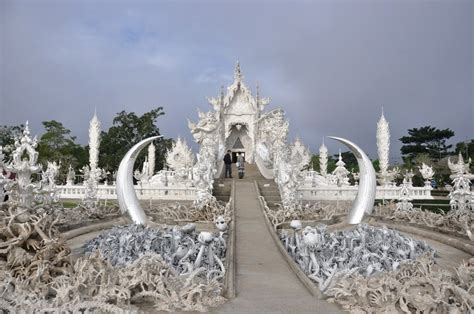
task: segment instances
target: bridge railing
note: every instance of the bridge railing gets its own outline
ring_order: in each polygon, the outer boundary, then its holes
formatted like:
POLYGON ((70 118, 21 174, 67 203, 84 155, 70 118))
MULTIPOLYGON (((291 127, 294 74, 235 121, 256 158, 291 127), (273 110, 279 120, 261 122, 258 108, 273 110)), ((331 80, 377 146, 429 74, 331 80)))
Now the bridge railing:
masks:
MULTIPOLYGON (((355 200, 359 186, 350 186, 336 187, 329 186, 325 187, 302 187, 297 190, 302 200, 355 200)), ((376 199, 399 199, 401 195, 401 191, 400 187, 390 187, 377 186, 376 195, 376 199)), ((431 188, 425 186, 423 187, 411 187, 409 190, 409 198, 414 200, 421 199, 434 199, 431 195, 431 188)))
MULTIPOLYGON (((139 199, 146 200, 154 199, 169 200, 195 200, 197 192, 196 188, 192 187, 143 187, 136 185, 135 188, 136 194, 139 199)), ((64 199, 84 199, 86 187, 82 185, 63 185, 57 187, 61 198, 64 199)), ((117 199, 116 191, 116 187, 112 185, 99 185, 97 188, 97 197, 100 199, 106 199, 110 200, 117 199)))

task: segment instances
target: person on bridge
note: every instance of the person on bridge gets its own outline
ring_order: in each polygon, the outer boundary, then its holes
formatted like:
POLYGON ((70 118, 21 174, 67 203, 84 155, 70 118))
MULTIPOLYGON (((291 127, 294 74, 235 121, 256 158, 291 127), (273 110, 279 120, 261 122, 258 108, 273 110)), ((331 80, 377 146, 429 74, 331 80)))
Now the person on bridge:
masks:
POLYGON ((228 178, 232 178, 232 163, 231 152, 229 149, 223 159, 225 164, 225 178, 230 177, 228 178))
POLYGON ((239 179, 242 179, 244 175, 244 165, 245 161, 244 158, 243 153, 240 153, 237 158, 237 166, 239 175, 239 179))

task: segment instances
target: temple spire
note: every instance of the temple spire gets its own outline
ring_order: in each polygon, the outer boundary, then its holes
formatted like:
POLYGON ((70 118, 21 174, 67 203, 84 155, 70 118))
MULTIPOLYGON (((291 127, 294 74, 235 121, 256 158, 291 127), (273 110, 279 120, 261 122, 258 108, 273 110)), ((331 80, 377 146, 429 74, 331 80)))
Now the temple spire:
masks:
POLYGON ((382 177, 382 183, 386 183, 387 176, 389 164, 390 135, 389 124, 384 116, 384 111, 382 106, 382 113, 380 118, 377 124, 377 131, 376 135, 377 143, 377 148, 380 166, 380 173, 382 177))
POLYGON ((243 77, 241 72, 240 63, 241 62, 237 61, 236 66, 234 72, 234 77, 235 81, 240 82, 242 81, 243 77))
POLYGON ((260 99, 260 90, 258 82, 256 85, 256 98, 255 96, 257 108, 262 111, 264 108, 260 99))
POLYGON ((328 151, 327 148, 324 143, 324 139, 323 137, 323 142, 319 149, 319 156, 320 168, 320 172, 322 176, 326 176, 327 174, 328 155, 328 151))

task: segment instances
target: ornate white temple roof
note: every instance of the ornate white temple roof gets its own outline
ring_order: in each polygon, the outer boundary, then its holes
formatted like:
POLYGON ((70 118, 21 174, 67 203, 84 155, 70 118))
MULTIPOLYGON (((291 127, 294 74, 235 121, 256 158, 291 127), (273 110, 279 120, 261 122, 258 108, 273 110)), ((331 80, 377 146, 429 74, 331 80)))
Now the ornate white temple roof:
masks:
POLYGON ((224 94, 223 88, 221 88, 221 95, 218 97, 214 97, 208 98, 209 103, 213 106, 214 110, 218 111, 222 110, 222 113, 227 114, 255 114, 261 112, 270 101, 270 98, 260 98, 259 91, 259 87, 257 86, 256 96, 253 96, 250 90, 243 81, 244 76, 243 76, 239 62, 237 62, 234 72, 234 82, 227 88, 227 92, 224 94))

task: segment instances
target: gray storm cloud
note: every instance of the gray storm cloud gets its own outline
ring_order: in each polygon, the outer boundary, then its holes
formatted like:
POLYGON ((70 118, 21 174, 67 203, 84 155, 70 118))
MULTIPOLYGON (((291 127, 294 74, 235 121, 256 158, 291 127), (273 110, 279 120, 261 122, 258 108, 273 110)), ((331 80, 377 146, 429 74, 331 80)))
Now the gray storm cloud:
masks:
MULTIPOLYGON (((168 137, 184 136, 190 142, 186 118, 196 119, 196 108, 209 109, 205 97, 218 95, 221 85, 230 85, 235 61, 240 60, 247 85, 253 87, 258 83, 264 96, 272 97, 272 107, 284 107, 290 122, 291 137, 298 135, 316 152, 323 136, 331 134, 349 138, 375 157, 375 130, 382 106, 390 123, 392 138, 392 157, 399 156, 399 139, 409 128, 427 125, 452 129, 457 133, 452 142, 472 138, 474 133, 473 68, 473 3, 469 1, 359 2, 202 2, 160 3, 155 2, 35 1, 1 1, 0 6, 1 83, 0 98, 0 124, 19 124, 29 119, 35 133, 41 132, 41 121, 54 119, 63 122, 84 144, 87 140, 87 124, 96 106, 104 127, 109 127, 116 112, 124 110, 142 113, 163 105, 166 115, 158 120, 161 131, 168 137)), ((335 154, 338 145, 331 143, 329 149, 335 154)))

